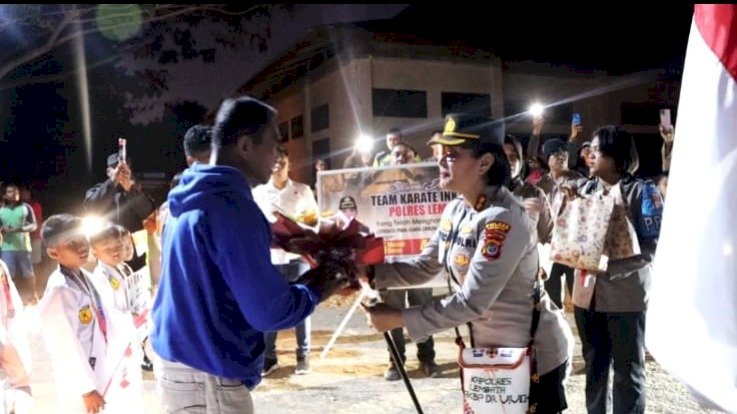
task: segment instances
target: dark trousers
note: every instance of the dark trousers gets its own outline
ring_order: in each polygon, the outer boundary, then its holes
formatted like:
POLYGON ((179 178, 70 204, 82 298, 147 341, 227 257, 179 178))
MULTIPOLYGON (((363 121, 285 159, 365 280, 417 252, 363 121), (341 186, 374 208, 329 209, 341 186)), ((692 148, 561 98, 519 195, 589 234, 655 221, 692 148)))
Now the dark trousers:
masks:
POLYGON ((645 357, 644 341, 646 312, 630 312, 616 313, 591 311, 576 307, 574 312, 577 326, 582 344, 583 355, 586 363, 586 405, 588 414, 606 414, 607 402, 612 399, 613 414, 636 414, 645 412, 646 398, 645 357), (610 366, 614 368, 612 397, 608 395, 610 366))
MULTIPOLYGON (((381 298, 383 302, 390 306, 398 309, 402 309, 406 307, 408 302, 409 306, 420 306, 432 299, 432 288, 423 289, 389 290, 381 293, 381 298)), ((434 341, 431 335, 425 340, 417 343, 417 357, 420 362, 433 362, 435 357, 434 341)), ((390 331, 391 336, 403 361, 407 361, 405 353, 406 349, 403 328, 397 328, 390 331)))
POLYGON ((535 414, 555 414, 563 412, 567 407, 567 403, 564 382, 567 373, 568 361, 567 361, 551 371, 540 376, 538 384, 531 382, 530 387, 530 404, 535 404, 535 414))
POLYGON ((553 263, 549 278, 544 282, 545 289, 552 301, 559 309, 563 309, 563 301, 564 295, 563 282, 563 278, 565 278, 565 284, 567 285, 569 293, 572 293, 574 277, 574 269, 559 263, 553 263))
MULTIPOLYGON (((295 326, 295 337, 297 342, 296 355, 299 360, 309 355, 311 346, 311 321, 309 316, 295 326)), ((294 259, 286 264, 276 265, 277 269, 284 275, 287 280, 291 282, 297 280, 302 273, 306 272, 309 268, 306 263, 299 259, 294 259)), ((278 332, 264 332, 265 350, 265 359, 277 361, 276 343, 278 332)))

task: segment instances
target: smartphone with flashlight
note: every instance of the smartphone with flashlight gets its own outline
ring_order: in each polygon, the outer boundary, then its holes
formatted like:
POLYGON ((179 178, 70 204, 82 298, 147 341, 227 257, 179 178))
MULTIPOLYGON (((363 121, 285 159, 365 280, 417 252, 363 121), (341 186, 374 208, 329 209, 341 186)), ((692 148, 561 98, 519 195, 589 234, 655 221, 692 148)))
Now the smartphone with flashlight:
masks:
POLYGON ((661 109, 660 112, 660 123, 664 130, 670 130, 672 127, 671 114, 671 110, 669 109, 661 109))
POLYGON ((121 163, 127 163, 127 140, 123 138, 119 138, 118 141, 118 162, 121 163))
POLYGON ((581 114, 579 113, 573 113, 572 120, 572 124, 576 126, 582 125, 581 124, 581 114))

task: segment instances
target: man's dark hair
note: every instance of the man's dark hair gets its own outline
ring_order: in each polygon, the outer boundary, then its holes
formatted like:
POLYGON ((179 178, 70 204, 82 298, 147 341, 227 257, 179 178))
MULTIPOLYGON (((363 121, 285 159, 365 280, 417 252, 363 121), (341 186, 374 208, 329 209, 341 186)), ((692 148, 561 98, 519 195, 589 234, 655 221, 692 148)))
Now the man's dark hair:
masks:
POLYGON ((388 131, 387 135, 396 135, 400 137, 404 136, 399 128, 392 128, 388 131))
POLYGON ((220 148, 235 144, 240 137, 246 135, 251 136, 254 144, 260 144, 265 127, 269 125, 270 121, 276 116, 276 110, 270 106, 258 100, 247 96, 235 99, 228 99, 224 101, 219 110, 216 119, 215 125, 212 132, 212 139, 213 147, 220 148))
POLYGON ((633 158, 633 152, 635 149, 634 142, 631 135, 625 130, 619 126, 608 125, 599 128, 594 132, 593 137, 599 137, 599 150, 603 156, 607 156, 613 159, 618 172, 623 173, 627 173, 635 161, 633 158))
POLYGON ((120 238, 124 236, 129 232, 123 226, 112 223, 107 223, 100 231, 96 233, 89 237, 90 245, 94 245, 101 242, 108 240, 120 238))
POLYGON ((57 214, 50 217, 43 223, 40 234, 43 242, 48 247, 54 246, 61 242, 64 239, 75 234, 80 230, 82 222, 79 217, 67 213, 63 214, 57 214))
POLYGON ((201 156, 201 155, 209 153, 211 148, 212 136, 212 127, 207 125, 194 125, 188 129, 184 136, 183 142, 184 152, 186 156, 193 157, 201 156))

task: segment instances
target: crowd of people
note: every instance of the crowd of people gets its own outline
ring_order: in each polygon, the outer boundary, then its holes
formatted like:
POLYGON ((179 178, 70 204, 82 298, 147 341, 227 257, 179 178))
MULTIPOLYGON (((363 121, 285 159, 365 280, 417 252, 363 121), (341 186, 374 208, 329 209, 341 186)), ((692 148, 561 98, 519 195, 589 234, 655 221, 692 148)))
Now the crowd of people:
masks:
MULTIPOLYGON (((245 97, 224 101, 212 126, 198 125, 187 130, 183 142, 188 168, 174 177, 166 202, 158 206, 136 181, 129 161, 116 152, 106 159, 107 179, 87 191, 84 206, 106 220, 101 227, 86 235, 80 217, 59 213, 43 221, 41 208, 24 188, 6 184, 0 215, 4 296, 0 294, 2 363, 9 387, 16 390, 15 413, 27 412, 30 400, 28 344, 22 326, 23 305, 37 303, 62 409, 70 413, 141 412, 141 369, 154 369, 165 413, 254 412, 250 392, 279 366, 276 351, 277 331, 296 328, 296 374, 310 373, 310 317, 319 303, 351 283, 349 275, 380 291, 380 302, 365 308, 369 322, 380 332, 390 332, 402 364, 406 361, 405 329, 416 344, 420 370, 428 377, 439 376, 432 335, 468 323, 472 344, 484 347, 524 346, 532 341, 536 349, 538 377, 529 392, 537 413, 559 413, 567 408, 564 382, 570 372, 574 336, 563 315, 566 287, 571 294, 577 270, 556 262, 548 272, 540 267, 539 246, 550 242, 558 205, 565 199, 619 187, 642 251, 637 257, 614 262, 599 276, 591 306, 573 309, 586 365, 586 407, 589 413, 605 413, 611 399, 614 413, 644 413, 646 396, 644 334, 651 261, 657 244, 673 131, 662 129, 664 174, 654 182, 633 177, 639 162, 632 136, 619 126, 602 126, 584 141, 580 124, 572 124, 570 136, 541 140, 543 117, 536 117, 526 147, 520 138, 505 133, 503 124, 481 115, 448 114, 442 131, 433 131, 428 142, 433 154, 424 160, 438 163, 440 188, 459 194, 444 210, 438 229, 418 257, 368 267, 325 261, 312 269, 296 254, 272 247, 270 225, 278 213, 293 216, 318 209, 314 189, 291 178, 289 152, 280 143, 276 109, 256 99, 245 97), (146 229, 152 233, 160 250, 160 277, 154 276, 155 296, 148 302, 138 297, 130 278, 153 260, 138 250, 130 234, 146 229), (33 266, 45 255, 58 263, 40 298, 36 292, 33 266), (431 279, 444 272, 452 293, 434 298, 432 289, 405 289, 431 279), (30 283, 29 296, 21 300, 15 283, 30 283)), ((346 168, 408 164, 424 161, 418 151, 406 142, 398 128, 386 135, 386 149, 374 155, 356 148, 342 167, 346 168)), ((391 357, 384 379, 400 380, 400 368, 391 357)), ((342 197, 339 209, 356 214, 355 199, 342 197)), ((325 160, 316 160, 316 172, 330 168, 325 160)), ((347 172, 340 180, 359 179, 347 172)))

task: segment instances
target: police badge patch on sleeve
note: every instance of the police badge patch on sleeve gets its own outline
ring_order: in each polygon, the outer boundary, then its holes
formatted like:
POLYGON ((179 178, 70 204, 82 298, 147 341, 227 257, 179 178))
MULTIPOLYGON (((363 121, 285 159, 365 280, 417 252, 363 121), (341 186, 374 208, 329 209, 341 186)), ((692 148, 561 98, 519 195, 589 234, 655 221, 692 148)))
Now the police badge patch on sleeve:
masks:
POLYGON ((511 229, 511 225, 505 222, 497 220, 493 220, 485 223, 484 236, 484 244, 482 251, 483 256, 490 260, 496 260, 501 254, 503 243, 508 233, 511 229))

